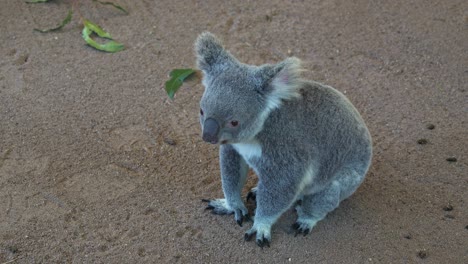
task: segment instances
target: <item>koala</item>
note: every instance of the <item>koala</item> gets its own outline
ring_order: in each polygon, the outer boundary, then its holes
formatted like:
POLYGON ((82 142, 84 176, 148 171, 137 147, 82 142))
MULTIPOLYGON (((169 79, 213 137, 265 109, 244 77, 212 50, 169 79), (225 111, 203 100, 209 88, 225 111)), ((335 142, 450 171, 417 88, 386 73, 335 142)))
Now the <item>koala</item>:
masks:
POLYGON ((300 76, 301 68, 299 59, 292 57, 276 64, 266 64, 259 66, 249 65, 239 62, 212 33, 204 32, 196 39, 195 48, 198 68, 204 73, 202 83, 205 89, 200 102, 200 122, 202 129, 202 139, 210 144, 219 144, 220 168, 224 198, 205 200, 214 214, 233 214, 237 223, 242 226, 243 221, 249 219, 248 211, 242 199, 241 194, 249 168, 253 169, 258 178, 258 185, 249 192, 248 198, 255 198, 256 206, 252 227, 243 236, 247 242, 255 235, 257 245, 262 247, 271 245, 271 227, 285 211, 294 206, 297 213, 297 219, 293 226, 296 234, 307 235, 314 226, 330 212, 337 208, 340 202, 352 195, 363 181, 371 163, 372 149, 371 136, 362 118, 356 109, 343 94, 331 87, 317 82, 304 80, 300 76))

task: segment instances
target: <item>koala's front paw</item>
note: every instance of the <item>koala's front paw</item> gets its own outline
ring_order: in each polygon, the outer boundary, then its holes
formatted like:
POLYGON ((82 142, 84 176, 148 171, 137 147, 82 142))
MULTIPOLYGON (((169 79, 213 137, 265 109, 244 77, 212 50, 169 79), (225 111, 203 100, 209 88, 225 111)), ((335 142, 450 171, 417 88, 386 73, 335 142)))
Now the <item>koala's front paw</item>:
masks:
POLYGON ((254 223, 253 227, 245 233, 244 238, 246 241, 250 241, 252 237, 256 234, 256 244, 262 248, 266 246, 270 247, 271 237, 271 225, 267 224, 258 224, 258 225, 254 223))
POLYGON ((208 202, 208 206, 205 208, 208 210, 212 210, 211 212, 214 214, 222 215, 229 214, 233 214, 235 215, 235 219, 239 226, 242 226, 243 221, 249 221, 250 219, 247 208, 242 204, 237 206, 232 206, 228 205, 226 199, 213 199, 215 200, 202 199, 203 202, 208 202))

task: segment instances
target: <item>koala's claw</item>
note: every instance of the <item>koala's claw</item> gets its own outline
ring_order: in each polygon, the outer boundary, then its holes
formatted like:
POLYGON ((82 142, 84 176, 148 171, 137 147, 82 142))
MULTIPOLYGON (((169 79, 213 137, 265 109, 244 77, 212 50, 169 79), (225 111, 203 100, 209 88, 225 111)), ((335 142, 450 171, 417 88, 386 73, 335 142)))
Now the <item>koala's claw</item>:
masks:
POLYGON ((249 191, 246 198, 247 203, 250 199, 254 201, 256 200, 256 194, 254 192, 250 191, 249 191))
POLYGON ((209 210, 214 209, 214 206, 210 205, 208 205, 205 209, 205 210, 209 210))
POLYGON ((303 235, 304 236, 305 236, 310 233, 310 228, 307 227, 297 222, 295 223, 294 223, 292 227, 295 231, 295 236, 294 234, 295 238, 297 235, 302 233, 303 235))
MULTIPOLYGON (((265 246, 270 247, 270 242, 272 241, 264 236, 260 237, 262 238, 258 238, 256 239, 256 243, 259 247, 263 248, 265 246)), ((245 241, 250 241, 252 238, 256 233, 256 231, 254 231, 250 233, 249 232, 245 233, 244 238, 245 241)))
POLYGON ((269 227, 265 228, 258 228, 258 229, 254 226, 249 230, 245 233, 244 238, 245 241, 250 241, 255 234, 256 236, 256 243, 259 247, 263 248, 265 246, 270 247, 271 237, 269 227))
POLYGON ((247 203, 250 200, 256 201, 256 197, 257 189, 259 187, 255 187, 251 189, 248 193, 246 199, 247 203))
POLYGON ((205 210, 212 210, 211 213, 214 214, 221 215, 230 214, 234 213, 232 211, 227 209, 223 204, 221 201, 215 199, 215 200, 202 199, 202 202, 208 202, 208 204, 205 208, 205 210))
POLYGON ((205 209, 206 210, 211 210, 211 213, 214 214, 219 215, 234 214, 235 218, 235 220, 241 227, 245 219, 245 221, 249 221, 250 219, 247 209, 244 206, 244 209, 235 209, 228 206, 225 200, 226 199, 216 199, 212 200, 206 199, 202 199, 202 202, 207 202, 208 204, 205 209))
POLYGON ((244 238, 245 241, 250 241, 252 237, 256 234, 256 231, 255 231, 251 233, 247 232, 245 233, 244 238))
POLYGON ((243 219, 243 215, 241 210, 239 209, 235 211, 235 217, 236 221, 238 224, 238 225, 242 227, 243 219))
POLYGON ((244 220, 246 221, 250 221, 251 219, 248 213, 247 214, 243 214, 242 210, 239 209, 235 211, 235 218, 238 225, 242 227, 242 222, 243 224, 244 220))
POLYGON ((257 238, 256 243, 259 247, 263 248, 265 246, 270 247, 270 240, 266 239, 268 238, 262 237, 264 238, 258 239, 257 238))

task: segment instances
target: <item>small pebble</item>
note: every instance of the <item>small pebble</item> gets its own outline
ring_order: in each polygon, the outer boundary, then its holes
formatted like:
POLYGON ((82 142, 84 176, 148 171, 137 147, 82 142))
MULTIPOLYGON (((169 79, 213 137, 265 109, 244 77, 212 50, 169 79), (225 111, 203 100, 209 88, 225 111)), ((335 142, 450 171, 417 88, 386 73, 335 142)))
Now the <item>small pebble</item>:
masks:
POLYGON ((424 145, 428 143, 428 140, 423 138, 424 139, 420 139, 416 142, 419 143, 417 144, 424 145))
POLYGON ((14 254, 17 254, 19 251, 18 247, 14 245, 10 245, 12 246, 7 246, 7 250, 14 254))
POLYGON ((426 128, 430 130, 433 130, 435 127, 435 125, 431 124, 427 124, 426 128))
POLYGON ((424 251, 419 251, 418 253, 418 257, 422 259, 425 259, 427 257, 427 253, 424 251))
POLYGON ((164 142, 169 145, 174 146, 176 145, 176 142, 173 140, 169 138, 164 138, 164 142))
POLYGON ((411 235, 409 234, 408 234, 403 237, 407 239, 412 239, 411 235))
POLYGON ((446 161, 451 162, 455 162, 458 160, 454 157, 448 157, 446 160, 446 161))
POLYGON ((449 205, 443 207, 443 210, 446 211, 452 211, 453 210, 453 206, 449 204, 449 205))

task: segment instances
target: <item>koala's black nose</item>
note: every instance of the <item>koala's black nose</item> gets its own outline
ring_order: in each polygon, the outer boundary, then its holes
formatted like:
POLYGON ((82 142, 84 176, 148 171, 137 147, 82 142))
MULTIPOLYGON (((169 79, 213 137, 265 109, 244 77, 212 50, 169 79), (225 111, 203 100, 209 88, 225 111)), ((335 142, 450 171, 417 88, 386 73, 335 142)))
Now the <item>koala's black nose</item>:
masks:
POLYGON ((205 120, 203 127, 203 133, 202 137, 205 142, 209 142, 210 143, 215 144, 219 141, 218 140, 219 125, 216 120, 212 118, 209 118, 205 120))

